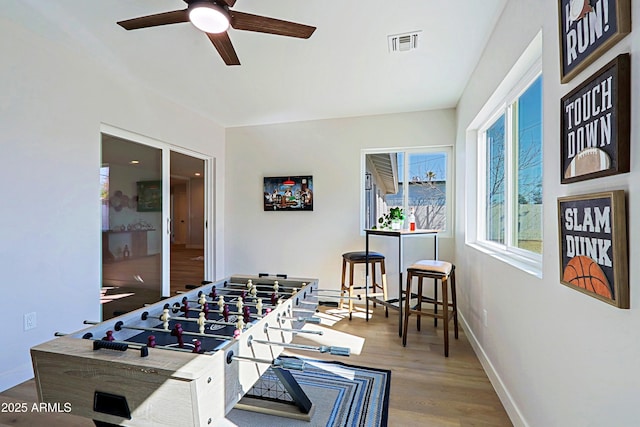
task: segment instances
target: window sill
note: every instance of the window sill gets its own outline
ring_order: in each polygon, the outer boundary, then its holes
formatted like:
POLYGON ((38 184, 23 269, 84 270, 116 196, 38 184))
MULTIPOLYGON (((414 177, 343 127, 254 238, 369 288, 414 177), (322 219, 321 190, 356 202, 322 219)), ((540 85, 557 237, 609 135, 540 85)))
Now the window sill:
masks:
POLYGON ((477 242, 467 242, 466 245, 470 247, 495 258, 538 278, 542 279, 542 263, 504 250, 483 245, 477 242))

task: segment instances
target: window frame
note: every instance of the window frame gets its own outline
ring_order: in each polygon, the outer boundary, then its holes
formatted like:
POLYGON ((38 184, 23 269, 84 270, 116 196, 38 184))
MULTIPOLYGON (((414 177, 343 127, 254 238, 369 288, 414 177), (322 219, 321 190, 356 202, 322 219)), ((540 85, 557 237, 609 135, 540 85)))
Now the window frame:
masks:
MULTIPOLYGON (((517 152, 518 144, 518 132, 517 123, 518 111, 517 102, 536 80, 543 75, 541 57, 535 62, 522 76, 488 117, 477 129, 477 173, 476 234, 474 244, 508 260, 526 264, 537 272, 542 270, 542 255, 516 246, 517 214, 517 208, 515 204, 518 200, 517 191, 518 163, 513 154, 517 152), (487 196, 486 192, 487 176, 486 172, 487 150, 486 131, 504 114, 505 116, 505 185, 505 244, 496 243, 487 239, 486 220, 487 222, 486 208, 487 196)), ((543 232, 541 228, 541 238, 544 243, 543 232)), ((544 127, 544 122, 542 118, 540 127, 544 127)), ((541 144, 541 151, 544 146, 544 139, 541 144)))
MULTIPOLYGON (((446 189, 445 193, 446 203, 445 216, 446 230, 437 234, 441 237, 453 237, 455 228, 454 219, 454 197, 455 179, 454 164, 455 148, 453 144, 449 145, 418 146, 408 147, 375 148, 361 149, 361 169, 360 202, 360 223, 361 235, 365 234, 365 229, 367 210, 367 204, 366 179, 367 167, 366 160, 368 154, 394 153, 403 153, 403 160, 404 164, 402 182, 409 183, 409 169, 407 164, 410 154, 423 154, 446 153, 447 157, 446 164, 446 189)), ((409 191, 403 191, 403 208, 405 212, 405 219, 408 214, 409 191)), ((375 190, 376 186, 372 185, 371 195, 375 190)))

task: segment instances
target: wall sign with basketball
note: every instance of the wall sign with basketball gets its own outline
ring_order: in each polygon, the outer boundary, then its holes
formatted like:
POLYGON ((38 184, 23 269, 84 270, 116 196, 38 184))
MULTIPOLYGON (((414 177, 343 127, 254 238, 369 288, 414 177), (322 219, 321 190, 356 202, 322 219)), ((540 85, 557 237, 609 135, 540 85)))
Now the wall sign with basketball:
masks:
POLYGON ((629 292, 625 195, 623 190, 576 196, 562 197, 558 199, 559 232, 560 244, 560 282, 565 285, 620 308, 629 308, 629 292))
POLYGON ((582 180, 628 172, 630 168, 630 61, 629 54, 621 54, 598 71, 593 76, 561 99, 561 180, 563 184, 582 180))

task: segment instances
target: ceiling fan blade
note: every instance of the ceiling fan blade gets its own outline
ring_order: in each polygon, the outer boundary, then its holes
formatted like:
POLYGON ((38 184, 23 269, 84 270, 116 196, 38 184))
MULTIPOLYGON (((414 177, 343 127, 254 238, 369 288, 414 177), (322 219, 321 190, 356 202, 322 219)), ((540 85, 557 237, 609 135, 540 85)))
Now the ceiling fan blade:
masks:
POLYGON ((218 34, 206 33, 208 37, 224 61, 226 65, 240 65, 240 62, 230 39, 227 32, 223 32, 218 34))
POLYGON ((220 0, 224 3, 229 7, 233 7, 236 2, 236 0, 220 0))
POLYGON ((234 29, 266 33, 285 36, 301 38, 308 38, 312 35, 316 28, 311 26, 291 22, 257 15, 234 11, 229 11, 231 18, 231 25, 234 29))
POLYGON ((119 25, 127 30, 131 30, 177 23, 188 22, 187 8, 183 10, 178 10, 140 17, 117 22, 118 26, 119 25))

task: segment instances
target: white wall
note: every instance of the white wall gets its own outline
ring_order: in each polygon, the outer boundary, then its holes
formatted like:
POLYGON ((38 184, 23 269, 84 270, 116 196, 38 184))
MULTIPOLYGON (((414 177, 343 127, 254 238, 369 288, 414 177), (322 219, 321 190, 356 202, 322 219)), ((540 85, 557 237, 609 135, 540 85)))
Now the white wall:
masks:
MULTIPOLYGON (((70 332, 80 329, 84 319, 99 319, 101 248, 99 186, 100 149, 100 124, 104 123, 215 157, 219 184, 224 176, 224 130, 209 120, 144 90, 140 86, 109 72, 73 47, 58 45, 51 34, 41 33, 37 25, 23 24, 22 17, 29 17, 28 7, 18 2, 0 12, 0 51, 2 58, 0 69, 0 206, 0 298, 3 302, 0 362, 0 391, 34 376, 28 348, 52 338, 55 331, 70 332), (23 314, 37 312, 37 329, 23 332, 23 314)), ((221 188, 215 196, 220 212, 215 223, 220 236, 217 261, 222 271, 223 211, 223 192, 221 188)))
MULTIPOLYGON (((409 147, 453 144, 455 128, 453 110, 435 111, 315 121, 227 129, 226 222, 227 238, 225 244, 227 273, 286 273, 290 275, 319 278, 323 289, 340 289, 341 255, 345 251, 364 250, 365 243, 360 226, 361 150, 365 148, 409 147), (263 212, 263 176, 313 175, 314 207, 313 212, 263 212)), ((387 257, 387 267, 391 294, 397 295, 397 244, 395 239, 375 237, 371 239, 372 248, 383 251, 387 257)), ((432 237, 406 239, 407 247, 405 262, 432 255, 432 237)), ((453 255, 453 239, 441 239, 440 253, 444 259, 453 255)))
MULTIPOLYGON (((637 197, 640 183, 639 155, 636 142, 640 138, 635 111, 640 102, 638 51, 640 44, 638 28, 568 84, 560 85, 557 10, 557 1, 510 0, 457 107, 457 211, 456 254, 460 275, 460 310, 469 333, 515 425, 548 426, 636 426, 640 417, 640 405, 636 402, 640 391, 640 334, 639 292, 636 279, 640 274, 635 243, 640 234, 635 218, 640 210, 640 201, 637 197), (543 32, 544 186, 544 232, 543 278, 539 279, 465 245, 465 225, 470 220, 465 215, 467 199, 473 199, 474 167, 469 163, 475 140, 467 138, 467 127, 540 28, 543 32), (560 186, 559 144, 560 98, 621 52, 632 52, 632 100, 631 173, 560 186), (559 282, 558 241, 556 202, 559 196, 578 194, 610 189, 626 189, 628 193, 630 264, 631 310, 621 310, 564 286, 559 282), (488 311, 488 326, 483 326, 481 310, 488 311)), ((633 1, 633 22, 639 22, 640 3, 633 1)))

